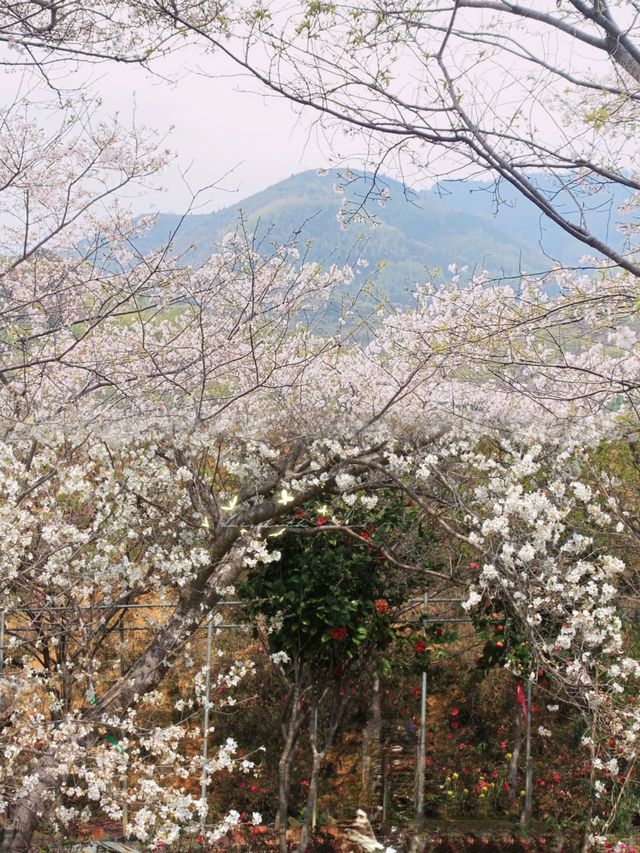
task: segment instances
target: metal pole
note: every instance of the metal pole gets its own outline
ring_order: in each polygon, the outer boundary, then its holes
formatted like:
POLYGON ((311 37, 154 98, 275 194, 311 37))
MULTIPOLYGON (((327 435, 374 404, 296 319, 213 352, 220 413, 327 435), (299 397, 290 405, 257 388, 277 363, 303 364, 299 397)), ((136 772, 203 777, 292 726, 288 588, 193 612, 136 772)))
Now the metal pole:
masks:
POLYGON ((530 821, 532 814, 532 785, 533 781, 532 776, 531 743, 531 717, 532 695, 532 682, 530 678, 527 680, 526 703, 526 758, 525 793, 525 806, 521 822, 526 828, 530 821))
MULTIPOLYGON (((416 839, 422 830, 424 811, 425 771, 426 747, 426 723, 427 701, 427 671, 425 662, 421 676, 421 694, 420 725, 417 756, 418 764, 416 778, 417 782, 415 818, 415 831, 416 839)), ((423 628, 426 633, 428 623, 428 593, 425 589, 423 603, 423 628)))
MULTIPOLYGON (((316 702, 314 709, 313 721, 314 735, 314 762, 315 760, 315 751, 317 748, 318 715, 318 706, 316 702)), ((314 832, 315 830, 317 822, 317 796, 318 792, 316 787, 313 797, 312 810, 312 818, 311 825, 314 832)), ((317 779, 316 781, 316 785, 317 787, 317 779)))
POLYGON ((4 676, 3 675, 4 663, 4 653, 5 631, 5 611, 0 609, 0 677, 4 676))
MULTIPOLYGON (((123 794, 124 792, 122 815, 122 832, 125 839, 128 837, 128 805, 127 801, 128 791, 128 767, 125 767, 123 782, 123 794)), ((125 628, 126 610, 123 614, 119 629, 120 641, 119 668, 121 680, 124 676, 125 672, 124 643, 125 645, 125 628)))
POLYGON ((213 622, 210 615, 209 619, 207 635, 207 655, 205 689, 204 717, 203 726, 202 766, 201 779, 201 833, 205 832, 208 808, 207 807, 207 762, 208 750, 209 716, 211 673, 212 643, 213 631, 213 622))
POLYGON ((382 798, 382 828, 384 833, 386 833, 388 826, 389 810, 391 789, 390 786, 391 782, 390 777, 390 762, 387 748, 387 744, 383 745, 382 768, 383 783, 382 798))

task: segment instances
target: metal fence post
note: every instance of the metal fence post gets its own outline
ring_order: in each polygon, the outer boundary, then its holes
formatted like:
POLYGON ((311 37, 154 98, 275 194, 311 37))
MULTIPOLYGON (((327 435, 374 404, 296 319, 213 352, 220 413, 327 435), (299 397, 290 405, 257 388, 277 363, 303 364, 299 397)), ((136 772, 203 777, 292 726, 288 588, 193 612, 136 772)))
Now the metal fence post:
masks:
POLYGON ((532 771, 531 744, 531 717, 532 695, 532 682, 530 677, 527 681, 526 702, 526 754, 525 759, 526 763, 525 778, 525 806, 521 821, 526 828, 528 826, 532 815, 532 788, 533 784, 532 771))
POLYGON ((205 684, 204 716, 203 727, 202 767, 201 778, 201 833, 205 832, 208 809, 207 806, 207 786, 208 782, 207 763, 208 751, 209 717, 210 692, 211 680, 211 668, 213 625, 213 621, 210 615, 209 619, 207 635, 207 650, 205 684))
POLYGON ((5 613, 4 609, 0 611, 0 678, 3 677, 4 663, 4 653, 5 631, 5 613))
MULTIPOLYGON (((426 737, 427 691, 427 670, 425 661, 421 675, 421 692, 420 725, 417 754, 416 793, 416 801, 414 825, 414 830, 416 839, 422 831, 424 819, 425 779, 426 737)), ((428 625, 428 591, 425 589, 423 601, 423 629, 426 633, 428 625)))
MULTIPOLYGON (((128 805, 127 801, 128 791, 128 766, 124 770, 123 785, 123 790, 124 796, 122 814, 122 832, 125 839, 128 837, 128 805)), ((119 665, 120 678, 124 678, 125 670, 124 648, 125 640, 125 629, 126 609, 123 613, 119 629, 120 644, 119 665)))

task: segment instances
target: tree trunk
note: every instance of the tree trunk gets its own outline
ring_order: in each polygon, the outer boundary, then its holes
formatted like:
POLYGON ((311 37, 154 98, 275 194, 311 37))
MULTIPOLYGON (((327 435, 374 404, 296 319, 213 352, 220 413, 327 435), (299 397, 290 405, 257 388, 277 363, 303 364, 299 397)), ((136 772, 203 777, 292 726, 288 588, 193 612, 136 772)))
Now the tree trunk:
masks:
POLYGON ((331 697, 331 709, 323 740, 322 748, 318 749, 318 710, 327 693, 322 690, 313 694, 309 718, 309 737, 312 753, 312 768, 308 795, 299 844, 296 853, 305 853, 309 842, 310 830, 313 815, 317 800, 319 774, 325 757, 333 743, 346 703, 347 690, 345 689, 341 698, 335 695, 331 697))
POLYGON ((0 830, 0 853, 27 853, 31 848, 32 836, 38 825, 43 813, 54 803, 62 780, 53 757, 44 755, 37 772, 37 781, 28 794, 8 810, 5 828, 0 830))
POLYGON ((278 810, 276 818, 276 824, 278 832, 279 846, 280 853, 287 853, 287 844, 286 837, 288 814, 289 774, 291 755, 285 750, 282 754, 279 762, 278 771, 278 810))
POLYGON ((285 731, 285 744, 281 754, 278 766, 278 809, 276 817, 276 824, 278 835, 280 853, 287 853, 287 845, 286 834, 288 823, 288 807, 290 783, 290 771, 299 730, 301 720, 299 711, 300 693, 297 684, 293 690, 290 716, 288 725, 285 731))
POLYGON ((309 842, 312 819, 317 800, 319 772, 325 755, 324 751, 320 752, 317 747, 318 735, 318 699, 315 695, 310 709, 309 732, 309 738, 312 754, 312 768, 309 783, 309 790, 303 820, 300 839, 297 849, 297 853, 305 853, 309 842))
POLYGON ((375 674, 373 678, 371 702, 369 710, 367 723, 363 732, 362 757, 362 786, 363 808, 370 811, 373 803, 375 790, 380 784, 382 774, 380 748, 381 739, 382 703, 382 694, 379 675, 375 674))

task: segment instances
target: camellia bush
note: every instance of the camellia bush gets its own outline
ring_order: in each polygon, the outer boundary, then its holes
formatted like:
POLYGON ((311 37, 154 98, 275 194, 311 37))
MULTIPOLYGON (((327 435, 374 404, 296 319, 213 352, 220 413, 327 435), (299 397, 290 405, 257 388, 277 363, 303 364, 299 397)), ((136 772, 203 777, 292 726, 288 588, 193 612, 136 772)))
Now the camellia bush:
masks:
POLYGON ((387 538, 414 540, 414 550, 425 552, 420 530, 404 517, 396 495, 368 495, 349 490, 357 485, 352 475, 339 475, 337 484, 343 491, 342 507, 308 506, 295 510, 295 523, 272 540, 280 559, 266 562, 238 589, 249 602, 244 608, 257 620, 272 661, 287 692, 287 702, 282 724, 284 743, 279 765, 279 821, 281 850, 286 851, 286 831, 292 760, 299 749, 301 730, 306 723, 312 760, 307 801, 298 850, 306 850, 312 816, 315 811, 321 770, 345 716, 354 683, 364 684, 377 672, 388 671, 390 648, 397 640, 396 626, 412 585, 411 576, 399 573, 393 557, 386 557, 387 538))

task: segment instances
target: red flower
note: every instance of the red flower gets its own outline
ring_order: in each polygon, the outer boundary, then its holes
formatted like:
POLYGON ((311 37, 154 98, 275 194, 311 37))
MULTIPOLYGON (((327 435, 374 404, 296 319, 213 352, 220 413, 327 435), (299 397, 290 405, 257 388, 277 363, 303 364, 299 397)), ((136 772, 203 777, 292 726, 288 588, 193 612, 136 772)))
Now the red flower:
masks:
POLYGON ((426 643, 422 640, 417 640, 414 644, 413 649, 416 654, 421 654, 425 652, 427 648, 426 643))
POLYGON ((333 627, 329 629, 329 636, 334 640, 339 641, 345 639, 347 636, 347 628, 342 626, 338 627, 333 627))
POLYGON ((552 778, 555 783, 557 783, 561 781, 561 775, 556 772, 555 771, 552 775, 552 778))
POLYGON ((325 516, 320 516, 316 518, 315 525, 317 526, 321 526, 326 524, 329 522, 329 518, 325 516))
POLYGON ((307 516, 307 512, 304 509, 298 508, 294 510, 294 516, 298 518, 303 518, 307 516))
POLYGON ((381 615, 385 615, 389 610, 389 605, 387 601, 383 598, 377 599, 374 603, 374 607, 376 612, 381 615))
POLYGON ((504 643, 503 641, 499 641, 496 643, 496 647, 500 649, 504 648, 504 643))
POLYGON ((459 708, 456 706, 455 706, 451 709, 450 713, 452 717, 455 717, 459 715, 459 708))
POLYGON ((476 570, 479 568, 479 564, 476 562, 471 562, 470 565, 470 569, 475 570, 476 570))
POLYGON ((371 533, 367 531, 363 531, 359 534, 360 538, 361 538, 367 541, 369 541, 371 537, 371 533))

